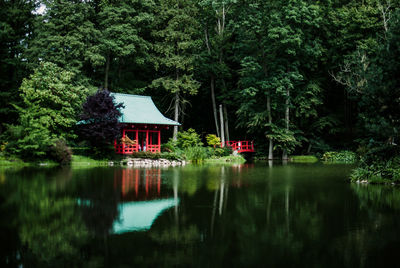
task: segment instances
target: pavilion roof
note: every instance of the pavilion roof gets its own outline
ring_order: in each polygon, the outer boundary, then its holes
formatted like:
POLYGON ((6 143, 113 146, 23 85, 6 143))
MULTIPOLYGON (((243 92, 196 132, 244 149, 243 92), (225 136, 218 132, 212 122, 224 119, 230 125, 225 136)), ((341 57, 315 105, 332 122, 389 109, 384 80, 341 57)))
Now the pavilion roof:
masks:
POLYGON ((116 93, 111 93, 112 96, 114 96, 116 104, 123 103, 125 107, 120 110, 123 115, 119 118, 120 123, 128 123, 147 124, 170 125, 180 125, 180 123, 165 117, 158 109, 155 105, 153 101, 150 96, 146 96, 126 94, 116 93))

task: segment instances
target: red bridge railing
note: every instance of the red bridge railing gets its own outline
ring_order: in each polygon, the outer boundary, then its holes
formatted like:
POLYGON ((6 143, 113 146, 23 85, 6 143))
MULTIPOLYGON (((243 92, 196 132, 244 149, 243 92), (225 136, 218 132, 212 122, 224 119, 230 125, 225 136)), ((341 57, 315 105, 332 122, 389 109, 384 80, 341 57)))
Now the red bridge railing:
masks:
POLYGON ((238 153, 247 152, 255 152, 254 145, 253 141, 226 141, 223 145, 221 142, 221 147, 227 147, 232 148, 232 151, 237 151, 238 153))

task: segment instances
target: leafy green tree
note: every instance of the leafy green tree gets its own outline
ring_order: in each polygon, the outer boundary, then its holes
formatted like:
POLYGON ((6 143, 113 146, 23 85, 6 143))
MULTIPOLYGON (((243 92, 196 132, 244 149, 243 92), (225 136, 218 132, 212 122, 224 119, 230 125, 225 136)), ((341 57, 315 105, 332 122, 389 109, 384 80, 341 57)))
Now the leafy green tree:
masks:
POLYGON ((265 5, 257 2, 249 1, 247 9, 242 10, 240 17, 244 19, 239 23, 241 39, 241 78, 238 85, 241 89, 241 94, 239 95, 240 107, 238 111, 239 125, 248 128, 252 133, 262 132, 269 140, 269 157, 272 159, 273 141, 276 141, 275 148, 281 148, 283 152, 283 158, 287 158, 287 152, 293 151, 294 147, 299 144, 299 140, 295 138, 296 133, 301 133, 295 123, 290 121, 290 110, 296 107, 295 113, 299 119, 317 115, 315 107, 321 103, 318 95, 321 89, 310 74, 318 66, 318 58, 322 53, 322 48, 317 34, 321 20, 318 6, 300 1, 272 1, 265 5))
POLYGON ((45 156, 50 146, 58 139, 63 139, 67 140, 76 137, 73 131, 83 101, 87 94, 87 90, 75 81, 75 74, 64 70, 52 63, 43 62, 28 79, 24 79, 21 88, 21 96, 23 100, 23 107, 16 106, 19 113, 19 125, 15 126, 10 126, 9 132, 12 136, 9 148, 18 154, 25 158, 41 157, 45 156))
POLYGON ((67 70, 79 73, 91 62, 95 62, 100 56, 95 46, 98 41, 100 33, 91 19, 93 15, 94 11, 89 4, 84 1, 49 0, 43 2, 46 6, 46 10, 43 15, 39 15, 36 20, 32 38, 29 43, 26 55, 31 66, 35 68, 43 61, 52 62, 67 70))
POLYGON ((148 52, 151 46, 150 42, 148 41, 146 32, 150 30, 148 27, 153 22, 154 18, 153 12, 155 3, 151 0, 115 1, 107 1, 101 1, 99 7, 100 11, 98 12, 97 17, 100 32, 98 44, 92 48, 100 52, 93 61, 94 66, 105 66, 104 71, 104 89, 109 89, 109 79, 110 67, 113 61, 117 62, 117 67, 120 68, 124 61, 129 60, 129 64, 135 63, 141 65, 148 61, 148 52))
MULTIPOLYGON (((199 36, 199 24, 196 18, 198 10, 194 1, 170 0, 161 0, 156 13, 156 20, 152 34, 155 40, 154 47, 154 63, 161 76, 152 82, 153 87, 160 87, 174 96, 174 120, 178 122, 183 112, 183 107, 186 103, 185 96, 187 94, 192 95, 196 94, 200 85, 193 77, 195 60, 200 45, 199 36)), ((177 140, 178 127, 174 126, 173 140, 177 140)))
POLYGON ((215 127, 218 136, 220 136, 217 107, 216 103, 218 99, 225 103, 228 101, 227 95, 228 95, 227 81, 231 78, 231 72, 230 67, 227 63, 226 60, 228 52, 233 44, 230 39, 234 28, 234 21, 233 17, 234 13, 234 6, 237 1, 215 0, 203 0, 199 2, 200 9, 199 16, 199 21, 201 21, 204 32, 204 49, 201 55, 201 60, 198 68, 207 75, 209 80, 210 90, 215 127), (220 93, 215 89, 221 88, 220 93))
POLYGON ((28 72, 26 62, 22 56, 25 50, 26 44, 30 37, 34 18, 33 10, 35 9, 35 1, 12 1, 0 0, 0 15, 1 19, 0 24, 0 117, 1 119, 0 124, 14 122, 18 118, 16 111, 11 103, 19 103, 20 99, 17 91, 23 78, 27 76, 28 72))

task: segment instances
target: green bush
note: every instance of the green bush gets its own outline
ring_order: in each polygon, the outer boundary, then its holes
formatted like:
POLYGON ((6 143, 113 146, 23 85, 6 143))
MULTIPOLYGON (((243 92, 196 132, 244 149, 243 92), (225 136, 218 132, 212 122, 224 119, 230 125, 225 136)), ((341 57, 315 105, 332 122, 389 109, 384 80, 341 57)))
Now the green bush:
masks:
POLYGON ((352 182, 367 180, 370 183, 400 183, 400 158, 398 157, 392 159, 388 161, 377 161, 372 164, 368 165, 362 162, 360 167, 354 169, 350 176, 352 182))
POLYGON ((177 146, 176 142, 171 139, 168 139, 170 140, 166 143, 161 145, 161 152, 174 152, 178 149, 177 146))
POLYGON ((356 162, 356 155, 354 152, 348 151, 341 151, 337 152, 335 151, 331 151, 329 152, 325 152, 322 157, 322 160, 327 162, 344 163, 352 163, 356 162))
POLYGON ((228 156, 232 154, 232 150, 231 149, 226 147, 222 148, 218 147, 216 148, 208 147, 208 154, 209 156, 214 158, 228 156))
POLYGON ((214 134, 208 134, 206 137, 207 144, 212 147, 220 146, 221 145, 221 141, 219 137, 218 137, 214 134))
POLYGON ((166 159, 171 161, 174 160, 182 160, 182 158, 183 158, 181 154, 174 152, 162 152, 160 156, 160 158, 166 159))
POLYGON ((203 143, 201 142, 200 135, 196 133, 194 129, 191 128, 186 131, 179 132, 178 135, 176 144, 178 148, 185 149, 191 147, 198 147, 203 146, 203 143))
POLYGON ((209 156, 206 148, 198 146, 194 146, 196 147, 189 147, 184 150, 184 153, 185 159, 189 160, 193 162, 200 162, 207 158, 209 156))
POLYGON ((51 147, 50 152, 50 154, 53 160, 62 165, 70 164, 72 156, 72 152, 70 148, 69 148, 64 140, 60 139, 55 142, 55 144, 51 147))

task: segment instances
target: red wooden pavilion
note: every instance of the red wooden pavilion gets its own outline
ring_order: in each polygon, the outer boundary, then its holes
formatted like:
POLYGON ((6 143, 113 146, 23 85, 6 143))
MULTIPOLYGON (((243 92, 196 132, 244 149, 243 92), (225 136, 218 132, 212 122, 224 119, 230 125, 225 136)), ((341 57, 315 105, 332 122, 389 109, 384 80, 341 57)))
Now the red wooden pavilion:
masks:
POLYGON ((161 130, 167 129, 171 126, 181 125, 179 123, 163 116, 149 96, 145 96, 126 94, 112 93, 115 99, 115 103, 123 103, 125 107, 120 110, 123 115, 118 119, 122 125, 122 137, 121 142, 114 141, 115 152, 119 154, 132 154, 136 152, 143 151, 154 153, 157 153, 161 151, 161 130))

